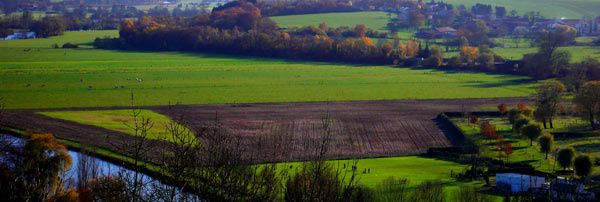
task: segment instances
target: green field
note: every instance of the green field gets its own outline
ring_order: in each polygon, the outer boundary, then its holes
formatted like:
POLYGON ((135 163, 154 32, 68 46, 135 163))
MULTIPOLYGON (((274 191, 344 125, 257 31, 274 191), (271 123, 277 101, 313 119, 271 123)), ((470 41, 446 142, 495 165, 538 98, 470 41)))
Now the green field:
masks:
MULTIPOLYGON (((570 46, 566 47, 561 47, 560 49, 569 51, 572 56, 572 62, 576 62, 581 61, 587 57, 591 57, 596 59, 600 59, 600 47, 596 46, 570 46)), ((524 54, 537 52, 538 49, 534 47, 526 47, 524 48, 493 48, 494 51, 502 56, 507 59, 515 60, 522 59, 524 54)))
MULTIPOLYGON (((39 112, 40 114, 54 118, 66 120, 88 125, 92 125, 119 132, 131 135, 135 135, 135 122, 132 115, 135 112, 131 110, 99 110, 97 111, 57 111, 39 112)), ((152 123, 152 127, 147 131, 149 139, 163 139, 169 141, 174 141, 171 137, 167 135, 168 125, 171 121, 171 119, 161 114, 148 110, 139 110, 139 117, 138 121, 142 121, 142 119, 149 119, 152 123)), ((138 135, 141 135, 142 131, 138 131, 138 135)))
POLYGON ((559 18, 563 17, 568 18, 580 18, 584 16, 596 16, 600 15, 600 0, 524 0, 504 0, 500 1, 496 0, 448 0, 444 2, 452 4, 471 6, 477 3, 490 4, 493 6, 502 6, 506 7, 508 12, 512 10, 517 10, 519 15, 523 15, 525 12, 534 11, 539 11, 541 15, 550 18, 559 18))
MULTIPOLYGON (((555 136, 556 146, 558 149, 570 146, 576 149, 577 152, 587 154, 593 157, 593 159, 600 158, 600 138, 597 131, 592 131, 588 121, 577 117, 562 116, 554 118, 554 129, 545 129, 545 132, 577 132, 585 135, 578 137, 565 138, 559 136, 555 136)), ((544 160, 544 154, 539 151, 539 146, 535 140, 533 146, 529 146, 529 140, 528 140, 512 130, 510 123, 504 118, 492 117, 487 119, 496 126, 498 133, 504 136, 507 141, 511 141, 515 149, 513 154, 509 156, 509 162, 528 162, 532 165, 541 170, 551 172, 560 168, 554 164, 553 154, 549 154, 549 160, 544 160)), ((472 138, 479 139, 485 139, 479 133, 479 126, 472 124, 468 124, 466 119, 454 119, 463 132, 472 138)), ((491 140, 483 140, 484 145, 483 154, 489 157, 498 158, 499 154, 491 140)), ((594 167, 594 174, 600 173, 600 167, 594 167)), ((506 158, 503 154, 501 157, 506 158)))
MULTIPOLYGON (((480 185, 483 183, 478 181, 470 182, 460 182, 455 178, 450 176, 451 171, 454 175, 464 171, 468 166, 448 161, 431 158, 416 156, 406 156, 404 157, 395 157, 373 158, 362 159, 358 160, 357 169, 360 183, 368 187, 372 188, 379 184, 385 179, 391 177, 408 179, 411 187, 413 187, 423 182, 433 180, 440 181, 446 185, 447 194, 461 186, 470 185, 480 185), (363 171, 370 169, 370 172, 363 173, 363 171)), ((328 161, 334 166, 340 166, 342 169, 344 165, 348 167, 353 164, 353 160, 340 160, 338 161, 328 161)), ((292 163, 282 163, 278 165, 286 168, 292 167, 292 171, 296 172, 302 165, 297 162, 292 163)), ((347 171, 349 176, 351 171, 347 171)))
POLYGON ((358 24, 363 24, 372 29, 387 32, 388 15, 384 12, 344 12, 340 13, 330 13, 314 14, 296 15, 280 16, 270 17, 281 27, 301 27, 311 25, 318 25, 324 21, 329 27, 337 27, 344 26, 353 27, 358 24))
POLYGON ((68 42, 88 44, 97 36, 116 35, 116 31, 104 31, 102 32, 68 32, 64 36, 40 39, 0 42, 0 94, 5 100, 6 108, 48 108, 114 106, 126 106, 130 104, 130 93, 134 92, 138 105, 278 102, 407 99, 464 98, 528 96, 532 91, 533 82, 527 82, 525 77, 476 73, 461 73, 432 70, 418 70, 407 68, 395 68, 387 66, 368 66, 282 60, 175 52, 151 52, 98 50, 89 48, 69 49, 50 49, 51 44, 60 44, 68 42))

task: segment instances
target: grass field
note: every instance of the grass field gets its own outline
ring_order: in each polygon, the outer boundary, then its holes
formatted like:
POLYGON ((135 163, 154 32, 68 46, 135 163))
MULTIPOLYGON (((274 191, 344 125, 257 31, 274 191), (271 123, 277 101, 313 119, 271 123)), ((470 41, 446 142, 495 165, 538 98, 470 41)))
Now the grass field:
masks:
MULTIPOLYGON (((600 158, 600 138, 597 131, 592 131, 587 121, 577 117, 560 116, 554 119, 554 129, 545 129, 546 132, 576 132, 584 134, 582 137, 569 137, 555 136, 556 148, 564 148, 569 146, 575 148, 577 152, 591 155, 593 159, 600 158)), ((509 161, 514 162, 522 161, 527 162, 539 169, 550 172, 561 168, 554 164, 553 154, 549 154, 549 160, 544 160, 544 154, 539 151, 539 146, 535 140, 533 146, 529 146, 529 141, 517 133, 512 131, 510 123, 504 118, 487 118, 496 126, 498 133, 502 135, 513 144, 514 152, 509 158, 509 161)), ((473 138, 481 138, 478 125, 468 124, 465 119, 456 119, 454 120, 465 133, 473 138)), ((493 158, 498 158, 498 153, 493 144, 484 144, 483 154, 493 158)), ((594 167, 594 174, 600 173, 600 167, 594 167)))
POLYGON ((358 24, 363 24, 372 29, 387 32, 388 15, 384 12, 343 12, 341 13, 330 13, 314 14, 296 15, 282 16, 270 17, 281 27, 299 27, 311 25, 317 25, 324 22, 330 27, 337 27, 344 26, 353 27, 358 24))
MULTIPOLYGON (((452 200, 459 187, 469 186, 482 187, 484 183, 480 181, 471 181, 469 182, 459 181, 455 178, 450 176, 451 171, 454 175, 463 171, 469 166, 448 161, 418 156, 405 156, 403 157, 371 158, 358 160, 357 168, 359 183, 370 188, 374 188, 385 179, 391 177, 398 179, 403 178, 408 180, 409 185, 409 189, 415 188, 417 185, 426 181, 441 181, 444 185, 444 194, 446 198, 452 200), (368 171, 370 168, 370 174, 368 171)), ((348 178, 351 173, 349 167, 355 160, 340 160, 338 161, 329 161, 330 165, 342 168, 345 164, 347 170, 348 178)), ((293 163, 282 163, 277 166, 291 168, 292 173, 297 172, 301 167, 300 163, 295 162, 293 163)))
POLYGON ((444 2, 452 4, 471 6, 477 3, 490 4, 493 6, 503 6, 507 8, 507 11, 516 10, 520 16, 526 12, 533 11, 539 11, 541 15, 550 18, 559 18, 563 17, 568 18, 580 18, 584 16, 598 16, 600 9, 600 0, 524 0, 505 0, 501 1, 493 0, 448 0, 444 2))
MULTIPOLYGON (((334 27, 347 26, 352 28, 358 24, 365 24, 368 28, 382 32, 389 32, 387 25, 389 17, 386 12, 376 12, 372 11, 370 12, 351 12, 333 13, 311 14, 299 15, 279 16, 271 17, 279 26, 285 28, 296 27, 300 27, 312 25, 316 26, 323 22, 325 22, 330 27, 334 27)), ((398 37, 404 40, 413 38, 416 31, 417 30, 409 29, 398 31, 398 37)))
MULTIPOLYGON (((561 47, 560 49, 566 50, 570 52, 572 56, 572 62, 576 62, 581 61, 586 58, 589 57, 600 59, 600 47, 596 46, 571 46, 567 47, 561 47)), ((533 47, 528 47, 526 48, 494 48, 493 50, 497 53, 508 59, 518 60, 522 58, 524 54, 537 52, 537 48, 533 47)))
POLYGON ((239 57, 177 52, 150 52, 98 50, 89 48, 69 49, 50 49, 51 44, 68 42, 88 44, 97 36, 116 35, 116 31, 103 31, 101 32, 68 32, 64 36, 40 39, 0 42, 0 94, 5 100, 6 108, 37 108, 115 106, 129 106, 131 91, 137 96, 136 102, 143 105, 274 102, 409 99, 464 98, 524 96, 530 95, 533 83, 523 77, 477 73, 454 73, 432 70, 417 70, 406 68, 394 68, 386 66, 373 66, 351 65, 245 57, 239 57))
MULTIPOLYGON (((135 135, 135 122, 132 116, 133 110, 99 110, 97 111, 58 111, 38 112, 41 114, 51 117, 75 122, 83 124, 96 126, 120 132, 131 135, 135 135)), ((163 139, 169 141, 174 141, 171 137, 166 135, 168 124, 170 123, 171 119, 163 115, 154 112, 150 110, 139 110, 139 120, 143 119, 149 119, 153 123, 151 128, 147 131, 149 139, 163 139)))

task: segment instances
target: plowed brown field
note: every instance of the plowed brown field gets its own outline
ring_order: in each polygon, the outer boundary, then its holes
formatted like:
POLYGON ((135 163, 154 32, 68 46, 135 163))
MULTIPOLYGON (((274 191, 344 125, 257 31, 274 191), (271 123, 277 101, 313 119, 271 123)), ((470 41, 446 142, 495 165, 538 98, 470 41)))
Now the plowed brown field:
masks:
MULTIPOLYGON (((240 146, 262 161, 301 160, 309 159, 316 154, 317 143, 321 140, 324 133, 323 126, 324 117, 329 116, 331 137, 328 158, 346 158, 392 156, 418 154, 426 152, 429 148, 454 146, 461 143, 460 138, 444 132, 444 127, 435 121, 436 115, 444 111, 467 111, 483 105, 496 105, 500 103, 514 104, 525 100, 518 98, 506 98, 502 99, 474 99, 428 100, 377 101, 293 103, 280 103, 233 105, 162 106, 147 108, 171 117, 183 118, 191 129, 195 129, 204 124, 215 121, 215 117, 236 136, 240 138, 240 146)), ((5 121, 8 125, 19 128, 52 133, 60 137, 81 142, 85 144, 111 148, 105 135, 112 135, 112 144, 133 138, 127 135, 101 128, 51 118, 36 114, 35 111, 10 111, 6 113, 5 121)))

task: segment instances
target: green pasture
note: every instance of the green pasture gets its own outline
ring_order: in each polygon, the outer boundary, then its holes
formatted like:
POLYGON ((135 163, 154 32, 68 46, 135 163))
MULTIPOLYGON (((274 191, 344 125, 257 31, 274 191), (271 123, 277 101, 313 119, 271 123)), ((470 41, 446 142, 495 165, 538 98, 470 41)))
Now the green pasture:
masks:
POLYGON ((387 32, 388 14, 385 12, 340 12, 338 13, 329 13, 313 14, 295 15, 281 16, 269 17, 273 20, 281 27, 287 28, 290 27, 301 27, 311 25, 318 25, 324 21, 329 27, 339 27, 344 26, 353 27, 358 24, 363 24, 372 29, 387 32))
MULTIPOLYGON (((54 118, 95 126, 131 135, 135 135, 135 131, 136 123, 133 117, 134 113, 138 114, 138 123, 142 123, 143 119, 147 119, 151 121, 151 126, 147 132, 146 130, 149 139, 163 139, 171 142, 175 141, 167 132, 171 119, 161 114, 148 110, 98 110, 96 111, 53 111, 39 112, 40 114, 54 118)), ((138 136, 141 135, 142 131, 138 131, 138 136)))
MULTIPOLYGON (((600 158, 600 138, 597 131, 592 131, 587 121, 578 117, 564 116, 559 116, 554 119, 554 129, 549 128, 544 130, 546 132, 577 132, 584 135, 579 137, 567 136, 555 136, 556 146, 558 149, 570 146, 576 149, 577 152, 591 155, 594 158, 600 158)), ((517 133, 513 131, 510 124, 506 118, 501 118, 495 117, 493 118, 485 118, 495 125, 498 132, 502 136, 513 145, 514 153, 508 157, 510 162, 527 162, 539 169, 545 171, 553 171, 561 168, 554 163, 554 153, 550 153, 548 161, 544 159, 545 155, 539 151, 539 146, 535 140, 533 146, 529 146, 529 140, 517 133)), ((505 154, 499 154, 493 141, 485 138, 480 134, 478 125, 468 123, 466 119, 454 119, 463 132, 472 138, 480 140, 483 144, 483 154, 490 157, 495 158, 501 157, 506 159, 505 154)), ((594 173, 600 172, 600 168, 596 166, 594 173)))
MULTIPOLYGON (((279 26, 285 28, 310 26, 309 25, 317 26, 321 23, 325 22, 330 27, 337 27, 346 26, 352 28, 358 24, 365 24, 368 28, 382 32, 389 32, 387 25, 389 18, 388 14, 386 12, 374 11, 367 11, 365 12, 348 12, 332 13, 310 14, 299 15, 279 16, 271 17, 279 26)), ((407 29, 398 31, 398 35, 401 39, 406 40, 414 37, 414 33, 418 30, 414 29, 407 29)), ((395 18, 395 14, 391 16, 395 18)))
MULTIPOLYGON (((576 62, 581 61, 588 57, 600 59, 600 47, 596 46, 570 46, 566 47, 561 47, 560 49, 569 51, 572 56, 572 62, 576 62)), ((522 59, 524 54, 537 52, 538 49, 535 47, 523 47, 521 48, 493 48, 494 51, 502 56, 507 59, 517 60, 522 59)))
POLYGON ((0 42, 0 94, 7 108, 55 108, 111 106, 129 106, 131 93, 135 94, 137 104, 145 105, 278 102, 409 99, 468 98, 528 96, 534 83, 525 77, 478 73, 448 72, 436 70, 423 70, 385 66, 372 66, 284 60, 191 53, 98 50, 86 47, 75 49, 52 49, 50 45, 70 42, 88 45, 96 36, 117 35, 116 31, 97 32, 68 32, 63 36, 50 38, 0 42))
POLYGON ((568 18, 580 18, 584 16, 598 16, 600 9, 600 0, 528 0, 524 1, 520 0, 505 0, 501 1, 493 0, 448 0, 444 2, 452 4, 471 6, 477 3, 486 4, 490 4, 493 6, 503 6, 507 8, 507 12, 514 10, 518 11, 518 15, 522 15, 527 12, 532 11, 539 11, 542 16, 550 18, 559 18, 563 17, 568 18))

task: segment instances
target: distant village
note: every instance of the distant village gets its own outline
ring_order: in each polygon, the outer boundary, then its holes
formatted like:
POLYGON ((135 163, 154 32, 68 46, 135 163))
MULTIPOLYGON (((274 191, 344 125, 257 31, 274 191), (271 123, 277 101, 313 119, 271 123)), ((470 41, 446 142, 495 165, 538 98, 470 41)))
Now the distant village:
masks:
POLYGON ((531 12, 518 15, 516 11, 507 11, 506 8, 497 6, 492 9, 492 5, 481 4, 477 4, 469 9, 463 6, 457 6, 440 2, 433 1, 426 3, 420 0, 413 4, 408 4, 397 9, 379 9, 389 13, 398 15, 387 25, 392 29, 397 29, 413 27, 431 27, 427 29, 419 29, 416 33, 417 37, 425 39, 435 39, 456 37, 458 32, 460 32, 460 26, 464 25, 469 22, 480 20, 484 21, 490 29, 490 35, 520 35, 520 29, 530 33, 534 33, 543 29, 550 29, 560 25, 566 25, 575 28, 578 36, 596 36, 600 35, 600 16, 592 17, 587 17, 580 19, 564 19, 566 18, 555 19, 545 18, 537 13, 531 12))

